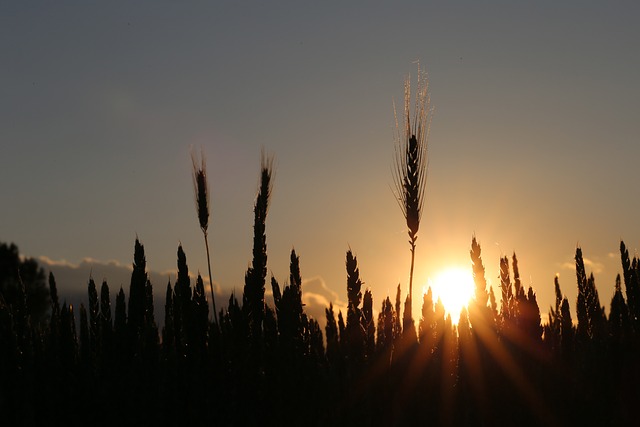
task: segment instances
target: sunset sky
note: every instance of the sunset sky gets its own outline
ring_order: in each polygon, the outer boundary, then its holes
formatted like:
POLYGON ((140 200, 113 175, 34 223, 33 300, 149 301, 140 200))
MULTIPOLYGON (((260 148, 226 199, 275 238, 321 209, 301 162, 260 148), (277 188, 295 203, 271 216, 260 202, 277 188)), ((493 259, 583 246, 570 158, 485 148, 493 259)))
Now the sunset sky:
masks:
POLYGON ((128 289, 127 279, 108 275, 131 265, 136 234, 144 245, 157 296, 163 294, 168 278, 175 280, 177 246, 182 242, 191 271, 206 274, 206 256, 193 201, 190 147, 203 148, 207 157, 212 210, 210 232, 213 275, 224 303, 234 289, 240 296, 251 255, 254 196, 257 190, 261 147, 275 155, 276 173, 272 203, 267 220, 268 269, 282 284, 288 280, 289 252, 294 246, 300 258, 309 309, 326 300, 346 301, 345 251, 350 247, 358 258, 362 280, 373 290, 375 309, 399 283, 406 292, 410 258, 404 220, 392 193, 393 101, 402 103, 404 78, 417 70, 416 60, 428 71, 434 112, 429 145, 429 168, 425 207, 416 253, 415 312, 419 312, 419 291, 448 266, 470 266, 469 247, 474 233, 481 245, 488 279, 497 295, 499 257, 517 252, 523 284, 534 286, 543 315, 553 302, 553 278, 557 274, 574 311, 577 291, 573 261, 576 245, 581 246, 607 311, 620 265, 619 242, 623 238, 632 253, 640 246, 640 25, 640 6, 637 2, 557 1, 336 2, 70 2, 22 2, 0 3, 0 241, 16 243, 23 254, 37 258, 57 275, 61 294, 83 287, 91 270, 93 277, 128 289))

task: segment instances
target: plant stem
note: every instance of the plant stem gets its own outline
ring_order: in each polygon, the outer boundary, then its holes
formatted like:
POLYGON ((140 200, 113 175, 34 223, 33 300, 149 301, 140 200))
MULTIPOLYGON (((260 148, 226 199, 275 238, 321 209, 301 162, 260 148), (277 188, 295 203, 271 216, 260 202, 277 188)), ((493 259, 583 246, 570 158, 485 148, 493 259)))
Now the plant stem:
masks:
POLYGON ((415 242, 411 242, 411 262, 410 271, 409 292, 409 299, 410 303, 408 309, 409 307, 409 315, 413 320, 412 315, 412 286, 414 269, 415 249, 415 242))
POLYGON ((213 319, 216 325, 218 324, 217 318, 217 314, 215 301, 213 285, 211 270, 210 259, 210 254, 208 240, 208 235, 206 231, 204 233, 204 237, 207 255, 208 272, 209 274, 210 288, 212 300, 213 315, 213 319))

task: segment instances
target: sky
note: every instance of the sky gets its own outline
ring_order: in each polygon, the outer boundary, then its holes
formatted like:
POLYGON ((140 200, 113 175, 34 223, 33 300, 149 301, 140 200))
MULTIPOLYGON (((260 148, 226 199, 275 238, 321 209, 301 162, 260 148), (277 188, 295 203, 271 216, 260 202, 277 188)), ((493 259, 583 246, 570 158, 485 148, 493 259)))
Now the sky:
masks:
POLYGON ((375 308, 400 285, 406 294, 410 257, 404 220, 392 193, 394 102, 402 103, 404 79, 416 76, 417 62, 428 72, 433 112, 430 138, 428 182, 416 254, 414 313, 420 310, 419 292, 451 265, 470 268, 469 248, 473 234, 480 241, 487 279, 498 296, 499 258, 516 252, 523 284, 534 287, 543 315, 554 301, 553 278, 557 275, 574 311, 577 292, 573 260, 577 244, 583 249, 587 271, 594 273, 602 304, 608 308, 620 268, 619 243, 623 238, 633 255, 640 244, 638 172, 640 116, 640 5, 636 2, 556 1, 240 2, 116 2, 0 2, 0 241, 16 243, 24 255, 36 258, 57 276, 61 295, 85 289, 89 275, 126 290, 136 236, 143 242, 156 297, 162 296, 168 280, 175 281, 177 246, 183 245, 191 272, 206 275, 206 254, 194 204, 190 149, 205 150, 211 195, 212 270, 220 307, 232 291, 240 296, 251 257, 253 213, 262 148, 275 156, 276 174, 267 224, 268 269, 282 285, 288 281, 289 253, 294 247, 300 259, 306 307, 317 318, 328 300, 343 308, 346 300, 345 253, 350 247, 357 257, 364 286, 373 290, 375 308))

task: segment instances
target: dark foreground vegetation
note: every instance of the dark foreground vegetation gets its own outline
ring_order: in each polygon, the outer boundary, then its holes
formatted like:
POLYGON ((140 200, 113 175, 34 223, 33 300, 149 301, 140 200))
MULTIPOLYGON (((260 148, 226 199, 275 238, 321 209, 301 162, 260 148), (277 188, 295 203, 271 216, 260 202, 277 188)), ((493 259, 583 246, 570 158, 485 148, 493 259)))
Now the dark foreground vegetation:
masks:
POLYGON ((542 326, 535 293, 521 286, 516 257, 501 259, 501 300, 499 306, 492 291, 487 292, 479 246, 473 238, 471 252, 477 294, 455 327, 441 305, 426 293, 417 329, 402 327, 400 289, 394 301, 384 298, 378 317, 374 318, 372 292, 363 291, 356 259, 349 250, 346 257, 348 309, 343 315, 328 307, 324 336, 317 321, 306 316, 303 306, 299 257, 292 251, 288 284, 283 288, 271 278, 275 307, 264 304, 266 251, 254 251, 254 261, 248 272, 241 304, 233 294, 215 322, 209 312, 203 280, 190 281, 185 253, 178 248, 178 281, 167 284, 164 326, 159 332, 154 314, 152 287, 146 274, 144 247, 136 240, 132 275, 127 297, 120 287, 113 306, 108 284, 88 282, 88 303, 77 308, 60 303, 53 274, 49 278, 51 308, 48 320, 39 321, 30 315, 24 283, 19 280, 13 295, 4 281, 0 301, 0 415, 4 425, 112 424, 167 425, 207 424, 326 425, 635 425, 638 419, 640 367, 640 261, 630 258, 623 242, 620 248, 624 278, 618 277, 608 317, 600 303, 592 274, 587 277, 580 248, 575 255, 578 291, 575 322, 556 278, 556 302, 549 314, 549 323, 542 326))

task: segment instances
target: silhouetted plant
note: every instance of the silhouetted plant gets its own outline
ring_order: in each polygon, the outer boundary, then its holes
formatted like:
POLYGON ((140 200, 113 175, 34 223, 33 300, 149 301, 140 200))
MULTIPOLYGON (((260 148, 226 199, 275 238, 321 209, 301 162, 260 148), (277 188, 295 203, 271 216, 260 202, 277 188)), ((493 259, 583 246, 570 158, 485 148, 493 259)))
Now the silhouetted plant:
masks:
POLYGON ((173 311, 174 321, 174 327, 176 335, 175 339, 178 356, 182 358, 191 356, 191 351, 194 339, 193 317, 193 313, 191 305, 192 295, 192 290, 186 256, 180 244, 177 253, 178 258, 177 263, 178 270, 177 279, 174 288, 174 307, 173 311))
POLYGON ((621 241, 620 244, 621 259, 623 270, 623 274, 628 305, 633 325, 636 333, 640 332, 640 277, 637 268, 633 268, 632 263, 629 258, 629 253, 623 241, 621 241))
POLYGON ((308 319, 309 343, 309 351, 308 353, 310 357, 311 367, 320 367, 324 361, 325 355, 325 351, 322 332, 319 323, 313 318, 308 319))
POLYGON ((404 341, 408 344, 415 344, 417 341, 417 335, 411 309, 412 301, 409 295, 407 295, 404 305, 403 319, 402 324, 403 324, 402 331, 404 341))
POLYGON ((275 311, 271 307, 267 306, 265 307, 264 328, 264 344, 266 356, 265 357, 265 369, 273 369, 276 364, 276 360, 279 340, 278 339, 278 324, 275 311))
POLYGON ((441 341, 444 338, 447 331, 453 331, 451 327, 452 323, 450 315, 445 315, 445 310, 444 305, 440 297, 435 303, 434 312, 434 318, 436 322, 435 335, 435 339, 436 343, 443 345, 441 341))
POLYGON ((168 282, 165 297, 165 316, 164 325, 162 331, 162 343, 164 358, 168 360, 174 360, 176 351, 175 344, 176 333, 174 326, 174 313, 173 290, 171 286, 171 282, 168 282))
POLYGON ((393 322, 394 321, 393 337, 394 341, 400 338, 402 334, 403 330, 403 323, 401 320, 401 288, 399 283, 396 290, 395 307, 393 322))
POLYGON ((153 288, 148 278, 145 287, 145 314, 143 328, 144 339, 143 348, 143 356, 146 363, 157 363, 159 355, 158 344, 159 343, 158 330, 155 320, 153 297, 153 288))
POLYGON ((18 294, 20 292, 20 280, 24 288, 24 293, 26 300, 26 308, 33 323, 44 323, 48 318, 47 313, 50 306, 49 301, 49 291, 46 285, 45 272, 38 264, 35 259, 20 256, 18 247, 13 243, 9 245, 2 243, 0 246, 0 294, 8 306, 13 306, 20 303, 18 294))
POLYGON ((326 355, 329 362, 333 365, 337 363, 340 355, 339 340, 338 326, 336 322, 333 306, 333 303, 330 303, 329 307, 325 309, 326 319, 325 333, 326 339, 326 355))
POLYGON ((521 316, 524 332, 529 339, 536 343, 540 342, 543 330, 541 321, 540 312, 535 293, 531 287, 529 287, 524 307, 521 310, 521 316))
POLYGON ((207 262, 209 277, 209 281, 212 301, 213 317, 214 321, 217 325, 217 314, 213 284, 211 269, 210 254, 208 239, 208 229, 210 213, 209 192, 207 179, 206 164, 204 150, 201 153, 200 166, 196 154, 192 150, 193 177, 195 196, 196 207, 198 216, 199 224, 204 236, 207 258, 207 262))
POLYGON ((113 330, 110 295, 109 288, 106 281, 103 281, 101 288, 100 299, 99 328, 100 342, 99 346, 100 350, 101 361, 104 366, 110 364, 113 356, 113 330))
POLYGON ((50 271, 49 278, 49 290, 51 298, 52 312, 52 316, 59 316, 60 310, 59 302, 56 283, 54 275, 50 271))
POLYGON ((89 324, 89 338, 91 359, 95 361, 97 359, 99 351, 99 313, 100 313, 98 296, 95 283, 91 277, 88 284, 88 296, 89 304, 88 308, 89 324))
POLYGON ((247 338, 249 334, 248 325, 236 298, 233 293, 229 299, 227 310, 220 319, 222 340, 222 345, 225 352, 225 358, 231 362, 234 366, 244 360, 246 356, 247 338))
POLYGON ((22 353, 26 344, 27 337, 30 331, 30 317, 27 305, 27 298, 25 286, 20 277, 18 277, 18 281, 17 290, 14 302, 12 306, 17 338, 18 338, 18 344, 22 353))
MULTIPOLYGON (((524 295, 524 291, 521 282, 518 264, 517 256, 516 256, 515 251, 512 255, 512 266, 514 278, 514 294, 516 298, 520 298, 524 295)), ((515 312, 517 315, 517 310, 515 312)))
POLYGON ((53 273, 49 273, 49 290, 51 298, 51 317, 49 323, 49 335, 48 344, 50 357, 53 359, 52 363, 57 364, 60 353, 60 306, 58 297, 56 281, 53 273))
POLYGON ((578 319, 577 334, 578 339, 582 342, 596 338, 603 339, 604 317, 604 309, 600 305, 598 294, 595 287, 594 278, 592 274, 587 278, 581 248, 577 247, 575 256, 577 280, 578 284, 578 293, 576 309, 578 319))
POLYGON ((127 325, 126 310, 125 295, 123 289, 121 287, 116 297, 114 324, 115 352, 119 359, 123 359, 126 351, 128 353, 127 340, 127 325))
POLYGON ((356 258, 350 248, 346 254, 347 286, 348 307, 347 310, 347 322, 346 326, 347 332, 347 340, 349 360, 352 365, 361 365, 364 359, 365 349, 365 331, 363 327, 362 316, 360 305, 362 298, 361 288, 363 283, 361 280, 356 258))
POLYGON ((468 345, 471 336, 470 323, 467 309, 464 306, 461 310, 460 315, 458 322, 458 334, 460 345, 468 345))
POLYGON ((427 349, 426 354, 432 354, 436 346, 436 340, 437 334, 436 330, 437 326, 436 321, 436 317, 431 287, 429 287, 426 293, 423 294, 422 315, 419 325, 419 337, 420 345, 427 349))
MULTIPOLYGON (((304 354, 304 339, 303 335, 305 326, 303 316, 302 289, 301 291, 302 281, 299 263, 299 258, 293 248, 290 255, 290 273, 289 278, 290 284, 284 288, 281 298, 278 298, 278 325, 284 353, 288 356, 292 356, 299 357, 304 354)), ((275 289, 280 289, 276 285, 275 289)), ((271 283, 277 285, 277 282, 271 283)))
MULTIPOLYGON (((4 380, 0 385, 0 390, 4 390, 6 394, 9 390, 9 387, 14 385, 17 376, 20 371, 18 351, 19 352, 13 316, 10 306, 4 300, 0 293, 0 371, 4 380)), ((0 399, 0 404, 5 403, 0 399)), ((5 400, 9 395, 5 394, 5 400)))
POLYGON ((411 262, 409 279, 408 306, 409 311, 406 315, 409 319, 413 319, 411 311, 413 276, 416 244, 423 207, 427 173, 427 145, 430 127, 431 111, 428 81, 427 76, 418 68, 417 87, 413 114, 411 110, 411 82, 410 78, 405 79, 404 98, 404 111, 401 125, 398 120, 394 104, 394 114, 396 118, 395 159, 393 174, 397 199, 406 221, 411 251, 411 262))
POLYGON ((365 356, 370 359, 375 354, 375 322, 373 316, 373 298, 371 290, 367 289, 365 292, 363 300, 362 317, 363 326, 365 333, 365 356))
POLYGON ((485 276, 485 268, 482 261, 481 254, 481 248, 474 235, 472 238, 470 253, 475 290, 474 297, 469 304, 468 311, 469 320, 472 327, 478 332, 482 329, 486 329, 485 333, 493 333, 495 329, 494 317, 488 304, 489 300, 489 294, 487 291, 487 284, 485 276))
POLYGON ((272 292, 274 300, 275 307, 277 312, 279 308, 282 296, 282 295, 279 284, 276 279, 272 276, 271 279, 272 292))
POLYGON ((505 256, 500 258, 500 277, 501 299, 501 308, 500 312, 501 322, 501 330, 504 332, 511 328, 511 324, 515 313, 513 313, 515 307, 514 302, 513 287, 510 279, 509 262, 508 258, 505 256))
POLYGON ((133 355, 139 354, 140 348, 140 342, 145 316, 145 305, 146 301, 145 286, 147 281, 146 262, 143 246, 136 237, 134 248, 134 259, 129 292, 127 325, 129 333, 129 348, 133 355))
POLYGON ((561 343, 562 355, 565 360, 571 360, 574 351, 575 329, 572 320, 569 303, 567 298, 564 298, 561 305, 561 343))
POLYGON ((492 317, 494 324, 498 324, 500 320, 498 310, 497 303, 493 287, 489 287, 489 307, 491 311, 492 317))
POLYGON ((245 283, 243 297, 243 310, 246 314, 250 326, 250 330, 255 344, 261 340, 262 323, 264 311, 265 280, 267 273, 267 265, 266 238, 265 229, 270 197, 272 189, 273 157, 269 157, 263 151, 261 161, 260 184, 254 207, 254 222, 253 255, 252 263, 245 275, 245 283))
POLYGON ((381 310, 378 318, 377 337, 377 344, 376 346, 380 352, 389 352, 389 358, 391 355, 391 351, 395 337, 395 333, 396 315, 393 306, 389 297, 383 300, 381 310))
POLYGON ((85 306, 82 303, 80 306, 80 358, 83 365, 83 368, 85 371, 89 369, 91 362, 91 354, 90 341, 88 320, 87 313, 85 306))
POLYGON ((632 327, 629 314, 629 310, 624 299, 621 288, 621 279, 620 274, 618 274, 615 283, 615 291, 611 301, 609 320, 609 329, 611 344, 618 350, 622 347, 623 343, 627 342, 631 335, 632 327))
POLYGON ((194 349, 200 358, 204 358, 207 352, 208 334, 208 313, 209 309, 205 294, 203 281, 201 276, 198 274, 193 294, 193 306, 192 311, 194 318, 194 336, 195 340, 194 344, 194 349))
POLYGON ((485 269, 481 257, 481 249, 474 235, 472 239, 470 254, 472 263, 472 268, 475 287, 475 292, 474 297, 477 304, 482 307, 486 307, 488 299, 487 286, 485 275, 485 269))
POLYGON ((555 307, 550 307, 548 318, 548 322, 544 327, 544 337, 547 345, 553 352, 560 353, 560 341, 562 317, 561 308, 563 296, 560 287, 558 274, 554 279, 555 301, 555 307))
POLYGON ((61 359, 64 372, 67 373, 71 372, 75 366, 77 357, 77 339, 73 306, 69 305, 69 306, 64 302, 61 310, 60 319, 60 335, 61 359))
POLYGON ((347 348, 347 343, 348 341, 346 331, 346 327, 344 319, 341 311, 339 311, 338 314, 338 325, 340 344, 340 348, 342 355, 346 354, 347 348))

